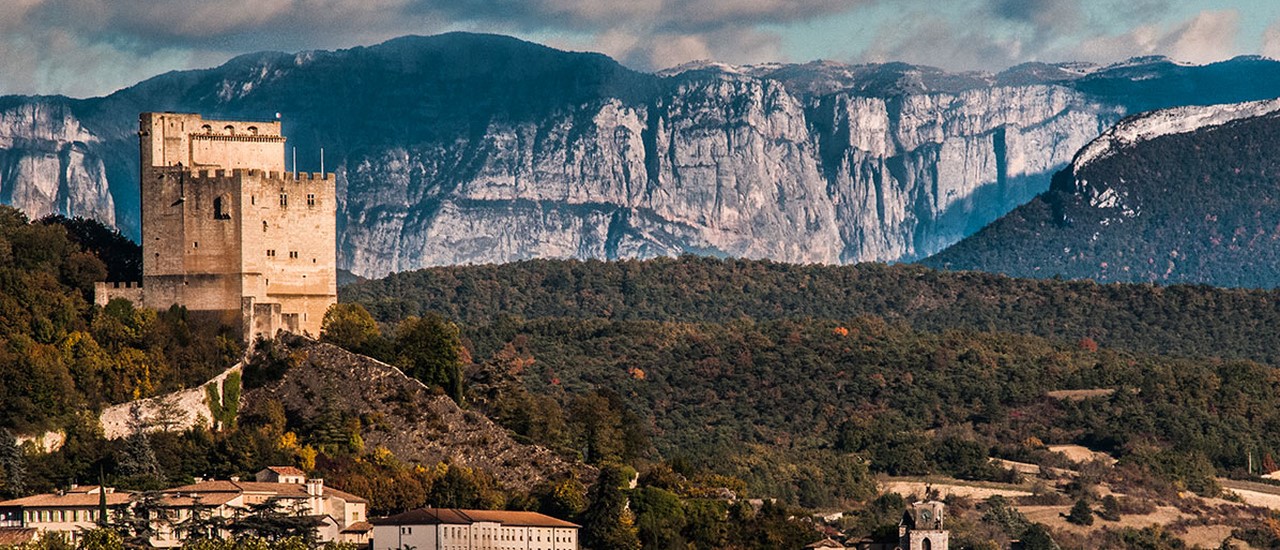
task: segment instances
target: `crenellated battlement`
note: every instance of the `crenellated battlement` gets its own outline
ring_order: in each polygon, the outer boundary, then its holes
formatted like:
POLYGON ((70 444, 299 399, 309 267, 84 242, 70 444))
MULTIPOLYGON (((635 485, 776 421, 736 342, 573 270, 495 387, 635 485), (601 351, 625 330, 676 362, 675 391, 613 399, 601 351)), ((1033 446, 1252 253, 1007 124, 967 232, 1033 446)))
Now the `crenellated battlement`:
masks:
POLYGON ((283 184, 317 182, 327 183, 337 181, 334 173, 289 172, 267 171, 256 169, 235 169, 231 170, 219 169, 201 169, 199 170, 185 170, 179 171, 192 180, 232 180, 253 177, 261 178, 268 181, 278 181, 283 184))

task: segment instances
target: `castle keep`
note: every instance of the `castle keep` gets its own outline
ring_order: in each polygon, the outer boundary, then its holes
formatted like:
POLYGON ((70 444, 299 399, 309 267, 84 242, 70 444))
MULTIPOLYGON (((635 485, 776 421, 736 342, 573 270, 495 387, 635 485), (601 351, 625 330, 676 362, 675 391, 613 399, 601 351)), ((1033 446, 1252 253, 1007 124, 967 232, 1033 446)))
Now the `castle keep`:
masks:
POLYGON ((318 337, 324 312, 336 301, 335 177, 331 174, 298 174, 286 171, 284 143, 279 122, 206 121, 198 114, 144 113, 140 116, 140 177, 142 213, 143 278, 141 285, 100 283, 96 301, 101 304, 120 296, 154 309, 164 309, 176 304, 191 310, 241 316, 247 340, 260 335, 272 337, 278 329, 318 337))

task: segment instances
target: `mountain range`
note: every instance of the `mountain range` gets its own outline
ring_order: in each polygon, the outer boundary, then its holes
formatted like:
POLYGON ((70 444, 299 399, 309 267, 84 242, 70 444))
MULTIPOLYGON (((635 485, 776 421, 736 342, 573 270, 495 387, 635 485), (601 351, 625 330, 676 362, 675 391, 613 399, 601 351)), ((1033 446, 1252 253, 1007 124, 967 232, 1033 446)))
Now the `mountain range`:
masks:
POLYGON ((0 96, 0 200, 36 216, 50 213, 97 218, 136 238, 139 230, 135 120, 142 111, 191 111, 213 118, 270 119, 279 113, 301 169, 320 170, 321 149, 339 185, 339 266, 364 277, 434 265, 504 262, 530 258, 642 258, 686 253, 820 263, 917 260, 942 250, 1045 191, 1052 176, 1082 148, 1123 116, 1148 109, 1266 99, 1280 95, 1280 62, 1251 56, 1203 66, 1186 66, 1161 58, 1142 58, 1106 67, 1075 63, 1022 65, 997 74, 955 73, 904 64, 847 65, 829 62, 748 66, 696 63, 653 74, 633 71, 600 54, 561 51, 502 36, 457 33, 428 37, 411 36, 350 50, 248 54, 211 69, 165 73, 102 98, 0 96))

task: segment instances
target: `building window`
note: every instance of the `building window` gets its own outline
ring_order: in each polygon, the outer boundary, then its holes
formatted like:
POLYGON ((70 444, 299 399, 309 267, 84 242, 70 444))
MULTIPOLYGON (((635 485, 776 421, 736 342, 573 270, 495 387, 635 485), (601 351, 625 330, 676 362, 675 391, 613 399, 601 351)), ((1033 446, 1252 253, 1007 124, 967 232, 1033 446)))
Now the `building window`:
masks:
POLYGON ((228 220, 231 218, 229 210, 229 198, 223 196, 215 198, 213 202, 214 212, 214 219, 223 220, 228 220))
POLYGON ((196 242, 193 242, 193 248, 198 248, 199 244, 198 241, 194 241, 196 242))
POLYGON ((274 249, 270 249, 266 251, 267 258, 268 257, 275 257, 275 251, 274 249))
POLYGON ((280 196, 280 206, 283 207, 287 207, 288 205, 288 197, 287 193, 280 193, 279 198, 280 196))
POLYGON ((307 194, 307 204, 310 208, 311 207, 315 206, 316 202, 315 199, 315 195, 311 193, 307 194))
POLYGON ((202 126, 202 131, 207 134, 213 133, 212 132, 212 126, 207 124, 202 126))
POLYGON ((256 197, 255 195, 251 195, 251 205, 256 205, 256 197))
POLYGON ((233 135, 235 134, 235 130, 233 126, 232 125, 228 125, 224 127, 224 129, 228 135, 233 135))
POLYGON ((299 255, 297 251, 290 251, 289 254, 289 258, 292 259, 296 259, 300 256, 299 255))
POLYGON ((255 126, 249 126, 247 129, 250 135, 257 135, 258 133, 258 128, 255 126))

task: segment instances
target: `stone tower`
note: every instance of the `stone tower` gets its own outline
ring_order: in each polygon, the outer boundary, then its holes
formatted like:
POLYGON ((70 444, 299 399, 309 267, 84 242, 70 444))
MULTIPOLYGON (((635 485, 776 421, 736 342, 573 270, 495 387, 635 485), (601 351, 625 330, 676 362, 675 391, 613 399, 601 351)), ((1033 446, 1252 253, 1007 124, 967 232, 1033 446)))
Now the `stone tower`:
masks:
POLYGON ((286 171, 284 139, 279 122, 207 121, 197 114, 142 113, 139 127, 142 221, 143 277, 141 288, 104 285, 96 300, 101 304, 116 296, 129 297, 151 308, 164 309, 176 304, 193 311, 240 315, 248 341, 259 335, 272 337, 278 329, 318 337, 324 312, 336 301, 336 260, 335 181, 332 174, 297 174, 286 171))
POLYGON ((903 518, 899 525, 899 543, 898 548, 902 550, 947 550, 949 546, 949 531, 944 529, 945 506, 942 502, 934 501, 916 502, 910 505, 904 513, 903 518))

